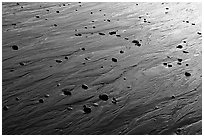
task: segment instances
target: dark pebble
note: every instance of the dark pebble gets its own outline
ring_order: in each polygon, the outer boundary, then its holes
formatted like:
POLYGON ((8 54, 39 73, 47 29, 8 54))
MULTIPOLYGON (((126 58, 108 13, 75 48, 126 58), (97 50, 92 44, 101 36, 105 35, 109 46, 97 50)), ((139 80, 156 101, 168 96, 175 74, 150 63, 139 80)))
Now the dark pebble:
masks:
POLYGON ((165 66, 167 66, 167 63, 165 62, 162 64, 165 66))
POLYGON ((110 97, 106 94, 101 94, 103 95, 99 95, 99 99, 104 100, 102 101, 107 101, 109 98, 110 97))
POLYGON ((191 77, 191 74, 187 72, 185 72, 185 76, 189 77, 190 75, 191 77))
POLYGON ((90 13, 93 14, 93 12, 90 13))
POLYGON ((18 63, 22 66, 25 66, 25 63, 22 62, 18 63))
POLYGON ((89 114, 87 113, 91 113, 91 108, 86 106, 85 104, 83 107, 83 109, 84 113, 89 114))
POLYGON ((187 51, 183 51, 183 53, 190 53, 187 51))
POLYGON ((182 63, 180 62, 176 63, 179 65, 182 65, 182 63))
POLYGON ((199 35, 203 34, 201 32, 197 32, 198 36, 199 35))
POLYGON ((109 21, 111 20, 107 19, 108 22, 111 22, 109 21))
POLYGON ((39 99, 39 103, 44 103, 44 99, 39 99))
POLYGON ((71 90, 67 88, 63 89, 62 90, 63 94, 69 96, 71 96, 73 94, 69 91, 71 90))
POLYGON ((168 67, 172 67, 172 65, 170 64, 168 64, 168 67))
POLYGON ((94 25, 93 28, 96 28, 94 25))
POLYGON ((18 50, 19 49, 17 45, 13 45, 12 48, 14 50, 18 50))
POLYGON ((116 58, 112 58, 113 63, 114 62, 117 62, 117 59, 116 58))
POLYGON ((82 34, 78 33, 79 34, 75 34, 75 36, 82 36, 82 34))
POLYGON ((169 10, 169 8, 166 8, 166 10, 169 10))
POLYGON ((16 3, 16 5, 21 5, 18 3, 16 3))
POLYGON ((16 23, 12 23, 13 26, 16 26, 16 23))
POLYGON ((129 38, 124 38, 125 40, 129 40, 129 38))
POLYGON ((105 35, 105 33, 99 33, 99 35, 105 35))
POLYGON ((18 97, 16 97, 15 100, 18 101, 21 99, 18 97))
POLYGON ((120 50, 120 53, 123 54, 125 52, 122 50, 120 50))
POLYGON ((179 62, 182 62, 182 59, 178 59, 179 62))
POLYGON ((36 15, 36 18, 40 18, 40 16, 38 15, 36 15))
POLYGON ((183 41, 183 43, 186 43, 186 41, 183 41))
POLYGON ((179 48, 180 49, 184 47, 181 45, 179 45, 175 48, 179 48))
POLYGON ((122 36, 117 34, 117 35, 115 36, 120 37, 122 36))
POLYGON ((58 24, 54 24, 55 28, 57 25, 58 24))
POLYGON ((85 48, 81 48, 81 50, 85 51, 85 48))
POLYGON ((62 5, 65 6, 65 4, 62 5))
POLYGON ((62 63, 62 60, 56 60, 57 63, 62 63))
POLYGON ((87 29, 86 25, 84 28, 87 29))
POLYGON ((186 21, 186 23, 189 23, 189 21, 186 21))
POLYGON ((174 99, 175 99, 175 95, 172 95, 171 98, 174 99))
POLYGON ((189 64, 186 64, 186 66, 189 66, 189 64))
POLYGON ((8 106, 4 106, 3 109, 3 110, 7 111, 9 108, 8 106))
POLYGON ((87 88, 88 90, 88 86, 86 84, 82 84, 82 88, 86 90, 87 88))
POLYGON ((49 9, 45 10, 48 11, 49 11, 49 9))
POLYGON ((192 23, 192 25, 195 25, 195 23, 192 23))
POLYGON ((68 59, 68 56, 65 56, 65 59, 68 59))
POLYGON ((113 32, 109 32, 110 35, 116 34, 116 31, 111 31, 113 32))
POLYGON ((59 11, 56 11, 56 13, 59 13, 59 11))
POLYGON ((51 95, 48 94, 45 94, 44 97, 47 98, 51 95))

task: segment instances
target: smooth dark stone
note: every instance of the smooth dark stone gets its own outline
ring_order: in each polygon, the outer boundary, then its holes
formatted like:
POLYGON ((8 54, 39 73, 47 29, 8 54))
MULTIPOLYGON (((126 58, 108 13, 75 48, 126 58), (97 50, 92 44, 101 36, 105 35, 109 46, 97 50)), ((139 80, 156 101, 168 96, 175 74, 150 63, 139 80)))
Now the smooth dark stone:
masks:
POLYGON ((99 99, 104 100, 102 101, 107 101, 109 98, 110 97, 106 94, 101 94, 103 95, 99 95, 99 99))
POLYGON ((39 99, 39 103, 44 103, 44 99, 39 99))
POLYGON ((183 51, 183 53, 190 53, 187 51, 183 51))
POLYGON ((110 35, 116 34, 116 31, 111 31, 113 32, 109 32, 110 35))
POLYGON ((13 45, 12 48, 14 50, 18 50, 19 49, 17 45, 13 45))
POLYGON ((185 72, 185 76, 189 77, 190 76, 192 75, 188 72, 185 72))
POLYGON ((56 11, 56 13, 59 13, 59 11, 56 11))
POLYGON ((82 36, 82 34, 78 33, 79 34, 75 34, 75 36, 82 36))
POLYGON ((125 52, 122 50, 120 50, 120 53, 123 54, 125 52))
POLYGON ((182 59, 178 59, 179 62, 182 62, 182 59))
POLYGON ((69 91, 71 90, 67 88, 63 89, 62 90, 63 94, 69 96, 67 95, 71 96, 73 94, 69 91))
POLYGON ((105 33, 99 33, 99 35, 105 35, 105 33))
POLYGON ((85 49, 86 48, 82 48, 80 49, 84 51, 85 49))
POLYGON ((179 48, 180 49, 184 47, 181 45, 179 45, 175 48, 179 48))
POLYGON ((113 63, 114 62, 117 62, 117 59, 116 58, 112 58, 113 63))
POLYGON ((82 84, 82 88, 86 90, 87 88, 88 90, 88 86, 86 84, 82 84))

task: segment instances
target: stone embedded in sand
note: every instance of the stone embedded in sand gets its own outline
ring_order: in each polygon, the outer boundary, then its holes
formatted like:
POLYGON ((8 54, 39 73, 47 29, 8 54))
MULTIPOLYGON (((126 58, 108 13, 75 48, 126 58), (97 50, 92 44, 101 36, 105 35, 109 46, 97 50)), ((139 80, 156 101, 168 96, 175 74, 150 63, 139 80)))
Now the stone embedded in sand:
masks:
POLYGON ((73 94, 71 93, 69 88, 64 88, 66 89, 62 89, 63 94, 69 96, 71 96, 73 94))
POLYGON ((24 66, 25 66, 25 63, 24 62, 20 62, 19 65, 24 66))
POLYGON ((58 60, 57 58, 56 62, 58 63, 62 63, 62 60, 58 60))
POLYGON ((105 35, 105 33, 100 33, 100 32, 97 34, 101 35, 105 35))
POLYGON ((175 99, 175 95, 172 95, 171 98, 174 99, 175 99))
POLYGON ((99 95, 99 99, 104 100, 102 101, 107 101, 109 98, 110 97, 106 94, 101 94, 103 95, 99 95))
POLYGON ((180 49, 184 47, 181 45, 179 45, 175 48, 179 48, 180 49))
POLYGON ((124 38, 125 40, 129 40, 129 38, 124 38))
POLYGON ((198 36, 199 35, 203 34, 201 32, 197 32, 198 36))
POLYGON ((178 58, 178 61, 181 62, 182 62, 182 59, 178 58))
POLYGON ((62 5, 65 6, 65 4, 62 5))
POLYGON ((166 66, 167 66, 168 63, 164 62, 163 65, 166 66))
POLYGON ((16 3, 16 5, 21 5, 18 3, 16 3))
POLYGON ((15 100, 18 101, 21 99, 18 97, 16 97, 15 100))
POLYGON ((107 19, 108 22, 111 22, 109 21, 111 20, 107 19))
POLYGON ((56 13, 59 13, 59 11, 56 11, 56 13))
POLYGON ((115 58, 112 58, 113 63, 114 62, 115 62, 119 61, 115 58))
POLYGON ((183 53, 190 53, 187 51, 183 51, 183 53))
POLYGON ((40 16, 38 15, 36 15, 36 18, 40 18, 40 16))
POLYGON ((17 45, 13 45, 12 48, 14 50, 18 50, 19 49, 17 45))
POLYGON ((58 87, 62 84, 59 83, 57 83, 57 87, 58 87))
POLYGON ((188 72, 185 72, 185 76, 188 77, 192 75, 188 72))
POLYGON ((68 58, 69 60, 68 56, 65 56, 66 61, 68 58))
POLYGON ((72 109, 73 111, 73 108, 69 106, 68 108, 67 106, 67 110, 71 111, 72 109))
POLYGON ((189 23, 189 21, 186 21, 186 23, 189 23))
POLYGON ((76 34, 74 35, 76 36, 82 36, 82 34, 80 33, 76 34))
POLYGON ((192 25, 195 25, 195 23, 192 23, 192 25))
POLYGON ((84 28, 87 29, 86 25, 84 28))
POLYGON ((97 103, 93 103, 93 107, 94 106, 96 107, 100 105, 97 103))
POLYGON ((93 14, 93 12, 90 13, 93 14))
POLYGON ((186 64, 186 66, 189 66, 189 64, 186 64))
POLYGON ((186 43, 186 41, 183 41, 183 43, 186 43))
POLYGON ((121 35, 117 34, 116 37, 121 37, 121 35))
POLYGON ((169 8, 166 8, 166 10, 169 10, 169 8))
POLYGON ((44 99, 40 98, 42 99, 39 99, 39 103, 44 103, 44 99))
POLYGON ((122 50, 120 50, 120 53, 123 54, 125 52, 122 50))
POLYGON ((94 25, 93 28, 96 28, 94 25))
POLYGON ((3 110, 7 111, 9 108, 8 106, 4 106, 3 109, 3 110))
POLYGON ((51 95, 48 94, 45 94, 44 97, 47 98, 51 95))
POLYGON ((84 84, 82 84, 82 88, 86 90, 87 88, 88 90, 88 85, 84 84))
POLYGON ((136 46, 141 46, 141 45, 138 40, 133 40, 132 43, 135 43, 136 46))
POLYGON ((176 63, 179 65, 182 65, 182 63, 180 62, 176 63))
POLYGON ((16 23, 12 23, 13 26, 16 26, 16 23))
POLYGON ((111 31, 113 32, 109 32, 110 35, 116 34, 116 31, 111 31))
POLYGON ((168 67, 172 67, 172 65, 170 64, 168 64, 168 67))
POLYGON ((85 51, 85 48, 81 48, 82 51, 85 51))
POLYGON ((86 106, 85 104, 83 107, 83 109, 84 113, 89 114, 87 113, 91 113, 91 108, 86 106))
POLYGON ((57 25, 58 24, 54 24, 55 28, 57 25))

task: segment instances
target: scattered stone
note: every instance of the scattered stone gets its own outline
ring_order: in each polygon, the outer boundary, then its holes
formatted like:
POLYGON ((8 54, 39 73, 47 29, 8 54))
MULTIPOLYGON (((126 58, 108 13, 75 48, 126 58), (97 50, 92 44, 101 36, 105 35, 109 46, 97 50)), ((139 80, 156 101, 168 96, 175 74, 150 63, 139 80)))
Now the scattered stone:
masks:
POLYGON ((21 99, 18 97, 16 97, 15 100, 18 101, 21 99))
POLYGON ((189 66, 189 64, 186 64, 186 66, 189 66))
POLYGON ((182 59, 178 59, 179 62, 182 62, 182 59))
POLYGON ((108 22, 111 22, 109 21, 111 20, 107 19, 108 22))
POLYGON ((109 98, 110 97, 106 94, 101 94, 103 95, 99 95, 99 99, 104 100, 102 101, 107 101, 109 98))
POLYGON ((126 77, 122 78, 125 80, 126 80, 126 77))
POLYGON ((92 22, 95 22, 93 19, 92 22))
POLYGON ((195 25, 195 23, 192 23, 192 25, 195 25))
POLYGON ((118 34, 115 36, 120 37, 122 36, 118 34))
POLYGON ((79 11, 77 9, 74 11, 79 11))
POLYGON ((110 35, 116 34, 116 31, 111 31, 113 32, 109 32, 110 35))
POLYGON ((179 65, 182 65, 182 63, 180 62, 176 63, 179 65))
POLYGON ((64 88, 66 89, 62 89, 63 94, 69 96, 71 96, 73 94, 71 93, 69 88, 64 88))
POLYGON ((186 41, 183 41, 183 43, 186 43, 186 41))
POLYGON ((123 54, 125 52, 122 50, 120 50, 120 53, 123 54))
POLYGON ((58 24, 54 24, 55 28, 57 25, 58 24))
POLYGON ((166 8, 166 10, 169 10, 169 8, 166 8))
POLYGON ((189 21, 186 21, 186 23, 189 23, 189 21))
POLYGON ((199 35, 203 34, 201 32, 197 32, 198 36, 199 35))
POLYGON ((188 72, 185 72, 185 76, 188 77, 192 75, 188 72))
POLYGON ((25 66, 25 63, 23 62, 18 63, 22 66, 25 66))
POLYGON ((165 62, 162 64, 165 66, 167 66, 167 63, 165 62))
POLYGON ((36 18, 40 18, 40 16, 38 15, 36 15, 36 18))
POLYGON ((179 45, 175 48, 179 48, 180 49, 184 47, 181 45, 179 45))
POLYGON ((65 4, 62 5, 65 6, 65 4))
POLYGON ((17 45, 13 45, 12 48, 14 50, 18 50, 19 49, 17 45))
POLYGON ((39 103, 44 103, 44 99, 39 99, 39 103))
POLYGON ((82 84, 82 88, 86 90, 89 88, 88 85, 84 84, 82 84))
POLYGON ((168 64, 168 67, 172 67, 172 65, 170 64, 168 64))
POLYGON ((58 60, 57 58, 56 62, 58 63, 62 63, 62 60, 58 60))
POLYGON ((59 13, 59 11, 56 11, 56 13, 59 13))
POLYGON ((58 83, 57 86, 58 87, 62 84, 58 83))
POLYGON ((82 51, 85 51, 85 48, 81 48, 82 51))
POLYGON ((16 3, 16 5, 21 5, 18 3, 16 3))
POLYGON ((67 106, 67 110, 71 111, 72 109, 73 111, 73 108, 69 106, 68 108, 67 106))
POLYGON ((133 40, 132 43, 135 43, 136 46, 141 46, 141 45, 138 40, 133 40))
POLYGON ((82 36, 82 34, 80 33, 76 34, 74 35, 76 36, 82 36))
POLYGON ((119 61, 115 58, 112 58, 113 63, 114 62, 115 62, 119 61))
POLYGON ((174 99, 175 99, 175 95, 172 95, 171 98, 174 99))
POLYGON ((68 56, 65 56, 66 61, 68 58, 68 56))
POLYGON ((183 53, 190 53, 187 51, 183 51, 183 53))
POLYGON ((165 12, 165 14, 168 14, 168 12, 165 12))
POLYGON ((129 40, 129 38, 124 38, 125 40, 129 40))
POLYGON ((12 23, 13 26, 16 26, 16 23, 12 23))
POLYGON ((49 9, 47 9, 45 10, 49 12, 49 9))
POLYGON ((83 107, 84 114, 85 113, 86 114, 91 113, 91 108, 86 106, 85 104, 83 107))
POLYGON ((93 14, 93 12, 90 13, 93 14))
POLYGON ((93 106, 98 107, 100 105, 97 103, 93 103, 93 106))
POLYGON ((101 68, 104 68, 102 65, 101 68))
POLYGON ((105 33, 100 33, 100 32, 97 34, 101 35, 105 35, 105 33))
POLYGON ((84 28, 87 29, 86 25, 84 28))
POLYGON ((96 28, 94 25, 93 28, 96 28))
POLYGON ((3 110, 7 111, 9 108, 8 106, 4 106, 3 109, 3 110))
POLYGON ((47 98, 51 95, 48 94, 45 94, 44 97, 47 98))

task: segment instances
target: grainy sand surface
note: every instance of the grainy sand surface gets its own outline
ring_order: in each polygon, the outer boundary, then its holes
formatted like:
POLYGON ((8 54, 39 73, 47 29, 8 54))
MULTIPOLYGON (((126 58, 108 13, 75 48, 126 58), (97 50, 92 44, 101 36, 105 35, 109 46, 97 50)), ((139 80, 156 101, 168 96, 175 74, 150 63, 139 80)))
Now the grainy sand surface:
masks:
POLYGON ((202 134, 202 72, 202 51, 201 14, 202 8, 200 3, 94 3, 89 2, 75 3, 4 3, 2 5, 2 127, 3 134, 34 134, 38 135, 47 134, 72 134, 76 135, 89 134, 108 135, 131 134, 202 134))

